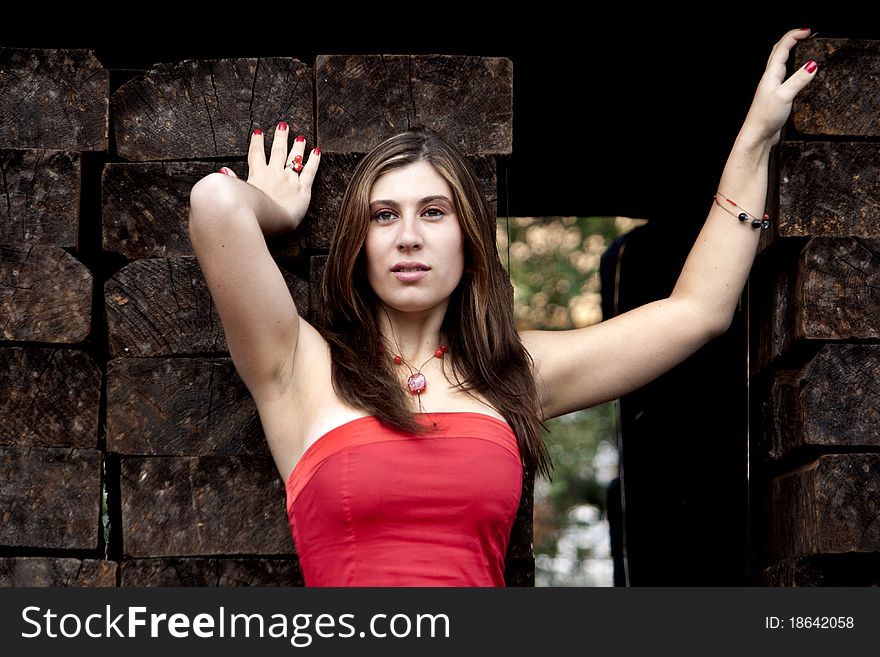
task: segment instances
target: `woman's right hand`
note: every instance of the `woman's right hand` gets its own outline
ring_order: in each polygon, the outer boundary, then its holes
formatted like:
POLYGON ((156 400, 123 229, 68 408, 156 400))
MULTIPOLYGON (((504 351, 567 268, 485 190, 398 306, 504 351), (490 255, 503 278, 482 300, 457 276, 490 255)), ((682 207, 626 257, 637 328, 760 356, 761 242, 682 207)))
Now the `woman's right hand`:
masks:
MULTIPOLYGON (((265 155, 264 136, 262 131, 255 130, 252 134, 248 154, 249 172, 247 182, 265 193, 278 207, 290 224, 291 229, 296 228, 305 216, 311 197, 311 190, 320 160, 320 149, 316 148, 312 150, 308 160, 304 162, 305 138, 299 135, 294 141, 293 147, 288 155, 289 127, 282 121, 276 128, 268 163, 265 155)), ((234 177, 238 176, 230 169, 224 166, 220 172, 234 177)))

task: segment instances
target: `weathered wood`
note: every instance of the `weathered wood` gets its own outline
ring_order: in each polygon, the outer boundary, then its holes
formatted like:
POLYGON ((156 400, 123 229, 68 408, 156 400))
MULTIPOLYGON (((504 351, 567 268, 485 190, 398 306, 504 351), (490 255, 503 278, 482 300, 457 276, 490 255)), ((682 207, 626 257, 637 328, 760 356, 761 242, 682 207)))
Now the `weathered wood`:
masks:
POLYGON ((880 114, 880 96, 876 92, 876 81, 880 75, 880 40, 816 38, 798 42, 790 61, 805 62, 811 59, 817 61, 818 69, 815 79, 795 98, 792 115, 793 124, 797 131, 803 134, 835 136, 866 136, 875 137, 880 135, 880 127, 876 119, 880 114))
POLYGON ((844 553, 863 553, 880 552, 880 454, 847 453, 822 456, 815 461, 795 471, 778 477, 772 481, 770 497, 771 513, 771 534, 770 563, 803 555, 844 553))
MULTIPOLYGON (((111 356, 152 356, 226 352, 228 348, 219 318, 194 255, 175 258, 142 259, 127 265, 106 282, 104 290, 111 356)), ((282 274, 290 289, 299 312, 304 317, 308 317, 308 284, 282 268, 282 274)))
MULTIPOLYGON (((105 166, 102 183, 103 215, 103 250, 121 254, 130 259, 193 255, 188 233, 189 195, 194 183, 223 166, 233 169, 241 179, 247 180, 248 169, 245 163, 228 161, 219 163, 193 162, 133 163, 112 163, 105 166)), ((304 249, 326 249, 329 245, 343 192, 357 161, 357 156, 328 156, 322 156, 321 166, 313 188, 312 200, 306 216, 298 229, 286 235, 267 239, 267 246, 274 256, 297 256, 304 249)))
POLYGON ((92 275, 82 263, 59 247, 45 246, 0 246, 0 339, 57 343, 74 343, 84 340, 89 334, 91 322, 92 275))
POLYGON ((252 454, 269 455, 256 407, 250 394, 237 374, 230 359, 152 358, 122 358, 109 361, 107 369, 107 451, 129 455, 156 455, 199 456, 211 454, 252 454))
POLYGON ((110 163, 105 165, 102 176, 102 248, 106 251, 118 253, 131 260, 193 254, 188 233, 189 195, 194 183, 225 165, 238 170, 240 166, 230 162, 213 163, 205 162, 165 162, 161 163, 110 163))
POLYGON ((26 449, 9 446, 0 446, 0 546, 72 549, 98 549, 101 487, 101 453, 96 450, 57 448, 40 448, 26 449))
POLYGON ((121 587, 145 587, 212 586, 222 587, 241 586, 245 587, 292 586, 304 586, 297 559, 270 559, 167 558, 163 559, 135 559, 123 561, 120 565, 121 587))
POLYGON ((835 238, 818 238, 809 241, 802 252, 795 295, 796 302, 795 339, 843 339, 880 337, 880 240, 835 238))
POLYGON ((853 587, 880 586, 880 554, 846 554, 842 555, 821 555, 791 559, 777 563, 761 572, 760 585, 776 587, 815 587, 820 586, 853 587))
POLYGON ((277 470, 270 458, 245 456, 122 458, 121 463, 121 492, 123 547, 125 556, 146 557, 253 554, 258 555, 293 554, 294 548, 285 507, 285 490, 277 470))
POLYGON ((779 459, 804 446, 845 447, 875 449, 880 446, 880 390, 875 386, 880 377, 880 345, 828 344, 823 346, 813 359, 797 371, 781 370, 776 373, 769 395, 764 396, 764 431, 755 437, 756 454, 768 459, 779 459))
POLYGON ((157 64, 143 76, 125 83, 113 94, 114 126, 118 155, 132 161, 241 157, 246 156, 252 130, 257 128, 263 129, 268 153, 277 123, 283 120, 290 126, 290 146, 297 135, 302 134, 312 143, 313 101, 311 68, 293 58, 272 57, 189 61, 157 64))
MULTIPOLYGON (((781 165, 779 211, 776 224, 779 237, 806 236, 880 237, 880 145, 872 143, 816 142, 786 142, 781 145, 781 165)), ((861 94, 872 97, 877 94, 861 94)))
POLYGON ((101 370, 87 353, 72 350, 12 347, 0 349, 0 390, 4 391, 0 399, 0 444, 10 444, 22 447, 67 447, 96 448, 98 439, 98 423, 101 388, 101 370))
POLYGON ((505 58, 444 55, 318 55, 315 66, 318 142, 323 152, 346 153, 365 153, 381 141, 414 125, 423 125, 438 131, 469 155, 504 155, 512 153, 513 81, 512 61, 505 58))
POLYGON ((0 205, 0 243, 24 245, 48 245, 76 248, 78 244, 78 232, 81 174, 81 159, 79 153, 47 150, 2 150, 0 154, 0 193, 7 201, 0 205))
POLYGON ((116 562, 90 559, 31 557, 0 557, 0 586, 7 587, 115 587, 117 566, 116 562))
POLYGON ((4 117, 0 125, 0 148, 38 148, 77 151, 106 151, 108 143, 109 73, 88 49, 64 49, 0 48, 0 116, 4 117))

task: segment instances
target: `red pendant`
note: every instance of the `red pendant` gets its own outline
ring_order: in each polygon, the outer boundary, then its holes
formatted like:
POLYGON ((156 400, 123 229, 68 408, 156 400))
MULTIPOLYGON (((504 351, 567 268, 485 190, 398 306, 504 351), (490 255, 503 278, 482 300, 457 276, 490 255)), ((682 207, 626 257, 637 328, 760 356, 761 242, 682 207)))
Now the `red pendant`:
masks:
POLYGON ((421 373, 415 373, 408 377, 407 382, 408 388, 412 394, 419 394, 425 391, 426 387, 426 377, 421 373))

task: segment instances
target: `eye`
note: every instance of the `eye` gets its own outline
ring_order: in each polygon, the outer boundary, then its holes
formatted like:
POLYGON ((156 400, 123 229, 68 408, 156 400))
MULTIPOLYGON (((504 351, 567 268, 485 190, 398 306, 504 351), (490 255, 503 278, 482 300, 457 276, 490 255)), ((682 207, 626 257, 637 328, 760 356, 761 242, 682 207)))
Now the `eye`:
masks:
POLYGON ((431 207, 424 211, 423 215, 429 218, 441 218, 446 215, 446 211, 444 209, 436 207, 431 207))
POLYGON ((379 223, 390 223, 397 216, 389 210, 381 210, 374 213, 373 219, 379 223))

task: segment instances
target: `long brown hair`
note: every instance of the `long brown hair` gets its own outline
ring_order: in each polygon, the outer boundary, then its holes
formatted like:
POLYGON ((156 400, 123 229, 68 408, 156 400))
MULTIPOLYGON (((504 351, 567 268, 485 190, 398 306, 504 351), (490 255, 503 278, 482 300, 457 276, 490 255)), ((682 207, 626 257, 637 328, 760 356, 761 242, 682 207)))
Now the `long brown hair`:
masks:
POLYGON ((464 156, 440 135, 417 127, 385 140, 368 153, 358 164, 345 193, 326 264, 322 287, 323 305, 318 327, 329 344, 332 358, 332 380, 335 391, 344 401, 377 417, 382 423, 404 432, 420 434, 425 431, 409 411, 407 395, 392 368, 390 358, 377 349, 381 342, 378 299, 367 281, 364 245, 370 222, 369 195, 375 181, 386 172, 423 160, 432 165, 450 186, 463 235, 465 274, 452 294, 441 328, 448 341, 455 385, 463 391, 475 391, 495 407, 513 428, 527 473, 549 473, 549 458, 541 437, 541 412, 530 358, 517 333, 510 296, 511 282, 499 259, 494 230, 495 221, 476 175, 464 156))

